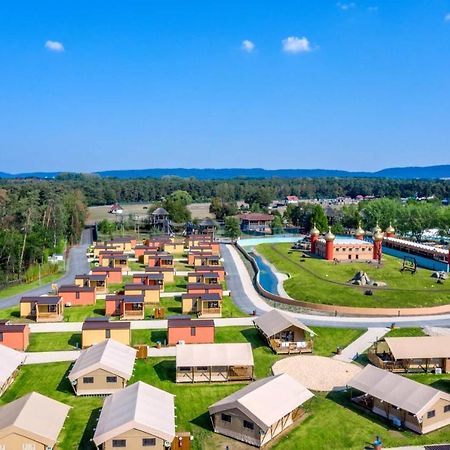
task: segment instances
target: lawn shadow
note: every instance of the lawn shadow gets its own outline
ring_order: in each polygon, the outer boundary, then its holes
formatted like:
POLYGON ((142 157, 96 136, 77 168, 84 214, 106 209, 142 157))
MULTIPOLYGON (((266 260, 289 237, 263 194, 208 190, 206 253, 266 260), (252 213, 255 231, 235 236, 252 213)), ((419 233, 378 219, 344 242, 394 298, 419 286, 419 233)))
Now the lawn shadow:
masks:
POLYGON ((68 375, 72 367, 72 363, 70 365, 64 374, 59 383, 56 389, 57 391, 74 395, 74 391, 68 378, 68 375))
POLYGON ((261 347, 265 347, 266 345, 265 341, 262 338, 260 334, 256 328, 249 328, 245 329, 240 331, 240 332, 244 337, 251 345, 253 349, 255 349, 261 347))
POLYGON ((88 420, 85 428, 79 445, 77 450, 93 450, 96 448, 93 442, 92 443, 92 438, 94 434, 94 430, 96 427, 98 418, 101 412, 101 408, 97 408, 92 410, 88 420))
MULTIPOLYGON (((379 425, 384 428, 386 432, 393 431, 399 432, 401 434, 407 430, 391 426, 390 422, 386 419, 361 406, 359 406, 352 401, 350 397, 350 393, 345 391, 330 391, 326 396, 326 398, 340 405, 363 418, 368 420, 379 425)), ((365 443, 369 445, 369 447, 366 446, 365 449, 372 449, 373 447, 372 443, 365 443)))
POLYGON ((79 348, 81 348, 81 335, 80 333, 76 333, 71 335, 68 341, 68 344, 78 349, 79 348))
POLYGON ((209 413, 208 412, 204 412, 204 413, 190 421, 191 423, 196 425, 201 428, 202 428, 208 431, 213 431, 209 413))
POLYGON ((93 314, 97 314, 97 315, 101 316, 105 315, 105 309, 103 308, 97 308, 93 310, 93 314))
POLYGON ((151 342, 155 342, 153 343, 159 342, 164 345, 167 341, 167 331, 165 330, 153 330, 150 332, 150 336, 151 342))
POLYGON ((435 381, 430 385, 436 389, 443 391, 447 393, 450 393, 450 379, 446 378, 444 379, 440 379, 435 381))
POLYGON ((10 315, 11 317, 20 318, 20 312, 19 310, 15 310, 11 312, 10 315))
POLYGON ((168 381, 175 382, 175 361, 173 360, 163 360, 153 366, 156 374, 161 381, 168 381))

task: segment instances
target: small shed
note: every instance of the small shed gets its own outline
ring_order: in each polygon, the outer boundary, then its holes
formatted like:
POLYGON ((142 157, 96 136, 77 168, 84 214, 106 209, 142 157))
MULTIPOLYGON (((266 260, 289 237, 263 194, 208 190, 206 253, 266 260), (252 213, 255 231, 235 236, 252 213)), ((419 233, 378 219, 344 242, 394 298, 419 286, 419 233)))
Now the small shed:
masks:
POLYGON ((82 326, 82 348, 86 348, 110 338, 115 340, 125 345, 130 345, 131 339, 131 326, 130 322, 120 321, 109 321, 109 319, 105 317, 106 318, 92 318, 86 319, 82 326))
POLYGON ((6 320, 2 320, 4 321, 0 321, 0 344, 18 351, 25 351, 29 344, 30 327, 26 324, 16 324, 6 320))
POLYGON ((96 302, 96 288, 93 286, 63 285, 58 288, 58 293, 62 298, 66 306, 77 306, 94 305, 96 302))

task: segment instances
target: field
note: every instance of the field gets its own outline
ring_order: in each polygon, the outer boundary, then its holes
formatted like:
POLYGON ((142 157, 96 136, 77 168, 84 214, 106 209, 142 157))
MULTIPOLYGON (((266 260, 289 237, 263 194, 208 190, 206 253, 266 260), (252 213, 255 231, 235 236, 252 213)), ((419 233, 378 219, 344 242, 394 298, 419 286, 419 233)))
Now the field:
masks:
POLYGON ((450 282, 446 285, 437 285, 435 279, 431 278, 432 271, 420 268, 414 275, 409 272, 401 272, 402 263, 400 259, 384 255, 382 267, 378 268, 372 264, 362 262, 342 263, 338 264, 315 258, 302 258, 299 252, 290 251, 290 244, 262 244, 257 246, 257 251, 273 264, 281 272, 287 273, 291 276, 284 284, 285 289, 289 296, 295 299, 317 303, 365 307, 413 307, 441 305, 450 303, 450 282), (357 271, 365 271, 372 280, 387 282, 387 288, 356 287, 345 284, 354 276, 357 271), (367 289, 372 289, 373 296, 363 295, 367 289))
MULTIPOLYGON (((86 222, 88 224, 93 224, 102 220, 105 219, 112 221, 117 221, 117 216, 107 213, 112 205, 103 205, 101 206, 92 206, 88 208, 88 218, 86 222)), ((124 209, 123 217, 127 218, 130 214, 137 216, 141 219, 145 219, 148 214, 148 210, 153 205, 149 203, 134 203, 132 204, 120 204, 124 209)), ((193 219, 203 219, 206 217, 214 217, 209 211, 209 203, 193 203, 187 207, 190 211, 193 219)))
MULTIPOLYGON (((319 450, 327 448, 340 449, 360 449, 373 440, 376 435, 380 435, 387 446, 450 441, 449 427, 426 436, 419 436, 411 432, 390 429, 382 419, 357 409, 350 401, 347 392, 318 394, 306 404, 307 417, 271 447, 276 450, 292 450, 300 448, 319 450)), ((194 434, 193 450, 223 449, 227 445, 240 449, 248 448, 213 433, 207 411, 209 405, 241 388, 242 384, 175 385, 174 360, 169 358, 152 358, 137 361, 132 382, 142 380, 176 395, 177 417, 177 429, 190 431, 194 434)), ((9 402, 31 391, 38 391, 73 407, 60 437, 60 449, 65 450, 89 450, 94 448, 90 441, 103 401, 101 397, 75 398, 67 378, 70 362, 23 366, 16 380, 0 400, 0 404, 9 402)), ((254 328, 228 327, 217 329, 216 342, 250 342, 253 348, 257 378, 269 375, 271 366, 280 356, 273 354, 254 328)), ((345 346, 361 334, 363 330, 316 328, 315 354, 330 356, 338 345, 345 346)), ((52 339, 50 333, 35 336, 46 348, 53 341, 60 345, 51 344, 53 349, 77 339, 77 334, 59 334, 52 339)), ((441 377, 430 375, 415 375, 416 380, 450 392, 450 384, 441 377)), ((165 331, 154 331, 152 340, 161 335, 165 331)), ((36 339, 31 345, 38 344, 36 339)))

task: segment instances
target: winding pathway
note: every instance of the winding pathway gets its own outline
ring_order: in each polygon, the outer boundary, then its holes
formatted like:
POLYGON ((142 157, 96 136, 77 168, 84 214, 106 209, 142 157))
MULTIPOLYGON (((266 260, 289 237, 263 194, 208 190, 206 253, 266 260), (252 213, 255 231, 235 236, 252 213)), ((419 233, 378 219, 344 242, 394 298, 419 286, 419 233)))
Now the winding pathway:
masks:
MULTIPOLYGON (((287 312, 289 314, 295 317, 307 325, 353 328, 389 327, 393 322, 400 327, 410 327, 435 326, 450 327, 450 314, 407 317, 409 316, 395 317, 337 317, 325 315, 287 312)), ((251 277, 244 262, 236 248, 231 245, 221 244, 221 251, 227 275, 227 286, 233 294, 233 300, 240 309, 250 314, 254 311, 259 315, 269 310, 273 309, 257 292, 254 287, 251 277)))
POLYGON ((78 274, 89 273, 90 267, 86 254, 87 248, 92 242, 92 234, 91 229, 86 229, 83 231, 80 245, 75 246, 70 249, 67 264, 67 271, 62 277, 55 281, 27 291, 22 292, 13 296, 0 299, 0 309, 5 309, 18 305, 22 296, 39 296, 47 293, 51 290, 51 286, 54 282, 59 286, 66 284, 73 284, 75 276, 78 274))

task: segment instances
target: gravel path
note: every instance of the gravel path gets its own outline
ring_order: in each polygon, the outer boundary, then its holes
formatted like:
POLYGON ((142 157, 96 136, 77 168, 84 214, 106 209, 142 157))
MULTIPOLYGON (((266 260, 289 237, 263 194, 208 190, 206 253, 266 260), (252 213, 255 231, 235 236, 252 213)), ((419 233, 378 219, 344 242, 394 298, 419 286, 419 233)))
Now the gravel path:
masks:
POLYGON ((326 357, 307 355, 297 355, 299 356, 288 357, 277 361, 272 367, 273 374, 276 375, 287 372, 291 376, 309 389, 316 391, 323 391, 340 390, 345 388, 349 380, 362 370, 355 364, 345 362, 326 357))

